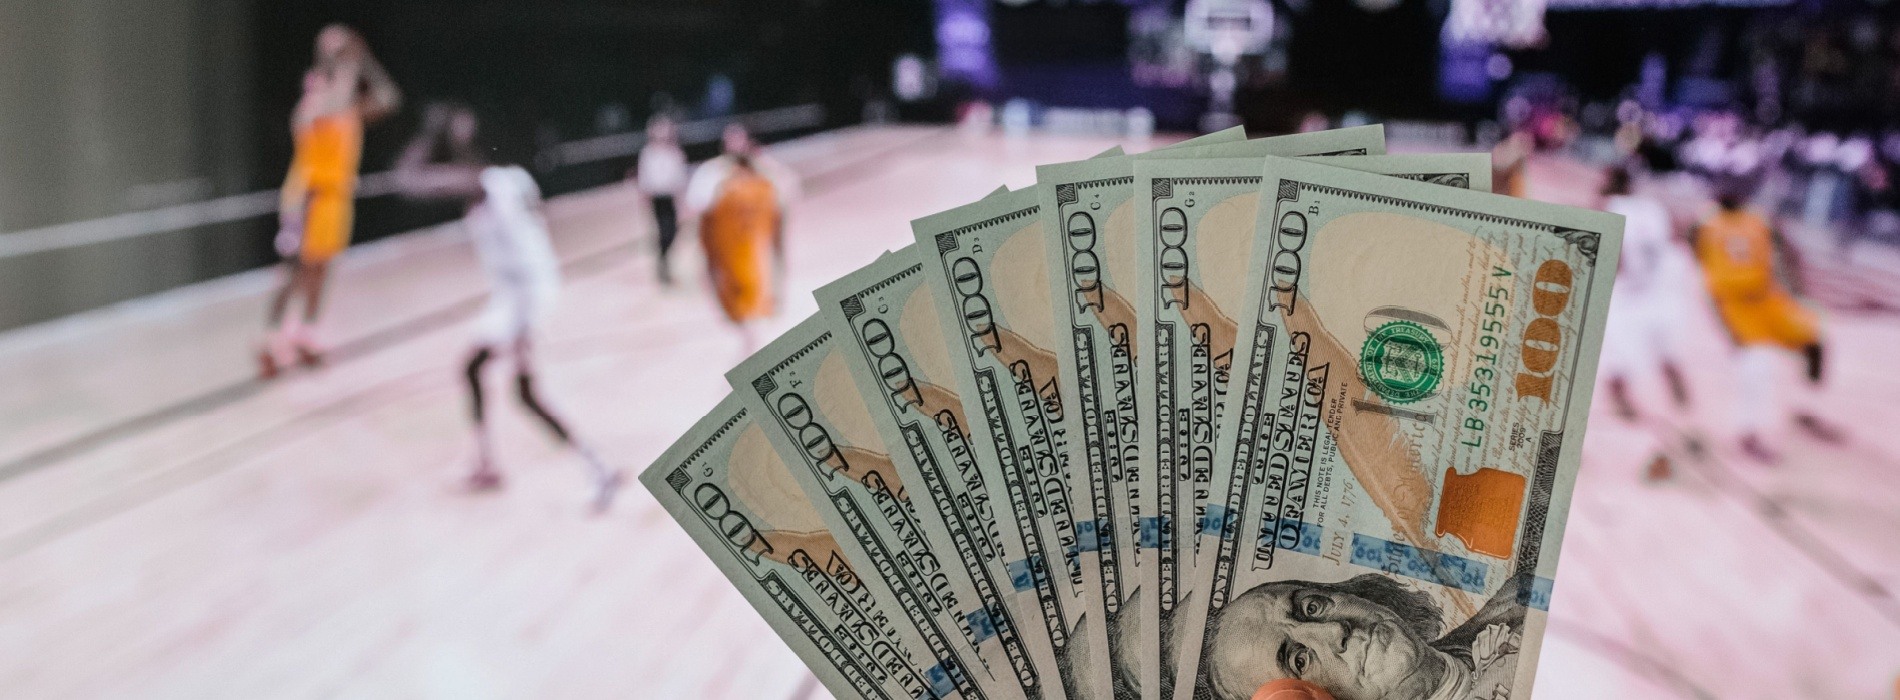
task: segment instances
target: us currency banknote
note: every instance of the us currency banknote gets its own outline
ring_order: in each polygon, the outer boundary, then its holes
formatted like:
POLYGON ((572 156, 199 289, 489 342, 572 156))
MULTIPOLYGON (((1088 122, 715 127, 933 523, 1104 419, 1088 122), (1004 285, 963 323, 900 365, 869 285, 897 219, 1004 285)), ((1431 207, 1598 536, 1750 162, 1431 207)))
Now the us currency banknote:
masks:
POLYGON ((1189 610, 1180 669, 1196 681, 1176 686, 1176 697, 1245 700, 1270 679, 1293 677, 1319 683, 1341 698, 1527 698, 1536 666, 1622 232, 1622 217, 1283 159, 1267 159, 1244 309, 1235 352, 1235 385, 1223 416, 1207 519, 1219 525, 1203 538, 1205 603, 1189 610))
POLYGON ((1298 155, 1305 156, 1370 156, 1385 155, 1384 125, 1375 124, 1362 126, 1313 132, 1307 132, 1233 142, 1205 144, 1188 144, 1182 147, 1156 150, 1134 155, 1137 160, 1255 157, 1298 155))
POLYGON ((1464 153, 1416 153, 1375 156, 1342 155, 1329 157, 1319 162, 1324 165, 1480 192, 1490 192, 1493 174, 1491 155, 1487 152, 1464 153))
POLYGON ((1024 482, 1008 481, 995 460, 980 460, 971 440, 974 425, 964 408, 934 290, 924 275, 924 261, 910 245, 816 290, 821 315, 844 348, 840 356, 856 384, 880 440, 906 457, 893 460, 933 551, 971 582, 1006 650, 1007 664, 989 664, 993 676, 1013 678, 1028 699, 1059 700, 1067 697, 1059 672, 1058 646, 1050 636, 1066 633, 1059 615, 1049 615, 1042 602, 1054 599, 1053 583, 1046 576, 1039 579, 1028 569, 1029 556, 1006 499, 1022 489, 1024 482))
POLYGON ((959 697, 959 670, 932 662, 921 642, 890 609, 879 606, 868 582, 861 578, 769 442, 757 418, 736 396, 728 396, 639 477, 646 487, 834 696, 841 699, 906 700, 959 697))
MULTIPOLYGON (((1243 143, 1185 148, 1139 154, 1136 161, 1188 160, 1281 157, 1315 157, 1358 159, 1364 163, 1383 163, 1386 150, 1383 124, 1370 125, 1249 140, 1243 143)), ((1179 568, 1192 566, 1192 558, 1172 556, 1177 547, 1192 549, 1197 522, 1184 514, 1198 511, 1205 501, 1204 490, 1186 489, 1159 477, 1152 497, 1143 501, 1144 515, 1157 535, 1153 555, 1159 560, 1158 575, 1169 577, 1169 590, 1194 577, 1178 575, 1179 568)), ((1155 454, 1171 465, 1153 471, 1182 478, 1191 472, 1195 452, 1178 443, 1162 443, 1165 438, 1183 438, 1179 430, 1186 418, 1179 408, 1166 414, 1157 414, 1153 420, 1169 420, 1175 424, 1140 433, 1142 454, 1155 454)), ((1137 271, 1145 305, 1142 311, 1151 311, 1158 298, 1156 283, 1159 266, 1155 243, 1156 222, 1150 207, 1141 211, 1138 255, 1143 262, 1137 271)), ((1153 398, 1166 385, 1156 385, 1156 376, 1151 367, 1142 367, 1140 393, 1153 398)), ((1154 345, 1154 321, 1143 320, 1138 347, 1154 345)), ((1245 182, 1234 187, 1235 192, 1245 192, 1245 182)), ((1172 681, 1164 678, 1162 684, 1172 686, 1172 681)))
POLYGON ((935 657, 964 672, 963 698, 1022 699, 1024 694, 1010 670, 1012 657, 1028 657, 1014 629, 1002 624, 1001 598, 987 604, 966 568, 943 558, 955 556, 955 548, 934 546, 910 498, 909 483, 895 465, 909 456, 891 451, 879 435, 856 379, 850 374, 848 347, 820 316, 809 317, 727 373, 728 380, 759 422, 831 533, 835 533, 848 561, 861 563, 860 577, 875 580, 871 587, 881 608, 903 615, 935 657))
MULTIPOLYGON (((1146 195, 1136 202, 1140 233, 1134 245, 1143 304, 1137 314, 1141 352, 1137 394, 1154 401, 1150 429, 1141 436, 1163 473, 1149 527, 1158 534, 1154 539, 1156 604, 1141 612, 1157 632, 1155 658, 1160 659, 1163 697, 1172 697, 1181 611, 1197 603, 1189 584, 1197 580, 1193 547, 1203 522, 1212 474, 1216 431, 1226 395, 1240 308, 1246 297, 1247 265, 1256 242, 1254 232, 1263 158, 1208 158, 1172 161, 1160 153, 1137 161, 1133 186, 1146 195)), ((1490 174, 1488 153, 1325 157, 1326 164, 1440 184, 1488 191, 1490 174)), ((1298 135, 1247 143, 1250 150, 1271 146, 1290 156, 1322 147, 1337 152, 1336 144, 1306 144, 1298 135)))
MULTIPOLYGON (((1062 402, 1073 407, 1074 423, 1080 434, 1070 441, 1069 464, 1098 472, 1107 492, 1094 494, 1103 525, 1098 531, 1100 569, 1085 579, 1090 598, 1102 601, 1111 675, 1117 700, 1133 700, 1158 687, 1158 665, 1143 654, 1136 611, 1142 594, 1136 573, 1136 507, 1145 466, 1136 451, 1137 413, 1132 342, 1128 334, 1134 323, 1134 306, 1131 300, 1133 224, 1130 210, 1132 161, 1118 151, 1075 162, 1037 167, 1039 205, 1052 215, 1057 235, 1046 236, 1050 279, 1056 280, 1050 298, 1058 331, 1054 337, 1062 402)), ((1182 142, 1172 148, 1238 141, 1245 135, 1235 128, 1182 142)))
POLYGON ((1072 408, 1064 405, 1060 395, 1050 273, 1043 216, 1033 187, 988 199, 913 221, 920 256, 926 257, 925 275, 934 287, 959 393, 976 428, 970 436, 981 462, 992 462, 999 470, 989 482, 1008 484, 1010 500, 997 508, 998 515, 1010 517, 1023 543, 1025 559, 1011 563, 1033 577, 1056 656, 1058 672, 1071 699, 1108 700, 1113 697, 1108 645, 1099 602, 1088 579, 1101 571, 1103 472, 1071 464, 1072 408))

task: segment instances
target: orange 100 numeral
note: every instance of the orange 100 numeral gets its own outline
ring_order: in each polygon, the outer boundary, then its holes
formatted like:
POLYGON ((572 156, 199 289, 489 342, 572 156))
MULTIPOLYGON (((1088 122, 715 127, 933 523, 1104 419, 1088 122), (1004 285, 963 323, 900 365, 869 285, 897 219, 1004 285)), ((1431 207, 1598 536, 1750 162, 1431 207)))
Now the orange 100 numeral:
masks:
POLYGON ((1554 371, 1561 352, 1563 339, 1561 325, 1554 319, 1564 311, 1571 297, 1573 276, 1572 268, 1564 261, 1552 259, 1545 262, 1538 268, 1533 281, 1532 305, 1538 316, 1523 331, 1520 358, 1521 371, 1516 375, 1515 385, 1517 393, 1524 397, 1535 397, 1550 403, 1554 379, 1554 371))

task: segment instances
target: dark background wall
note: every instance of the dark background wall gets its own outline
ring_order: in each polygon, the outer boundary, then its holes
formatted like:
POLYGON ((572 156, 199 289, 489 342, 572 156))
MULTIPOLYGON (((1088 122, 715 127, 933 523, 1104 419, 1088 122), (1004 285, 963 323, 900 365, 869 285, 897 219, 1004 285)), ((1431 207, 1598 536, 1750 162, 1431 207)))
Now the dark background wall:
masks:
MULTIPOLYGON (((0 330, 273 263, 269 214, 33 253, 8 252, 15 233, 274 189, 291 155, 288 119, 317 29, 336 20, 359 28, 408 94, 406 111, 368 130, 364 170, 385 170, 428 100, 472 102, 512 152, 533 153, 594 136, 637 131, 656 107, 668 101, 690 118, 805 104, 821 105, 824 127, 853 122, 888 88, 891 60, 903 53, 934 55, 933 0, 0 0, 0 330), (718 100, 714 84, 729 85, 730 100, 718 100)), ((1583 101, 1611 101, 1636 79, 1645 55, 1667 60, 1671 95, 1727 91, 1764 64, 1786 74, 1787 115, 1858 130, 1900 122, 1900 8, 1860 6, 1857 0, 1805 0, 1781 9, 1700 8, 1550 12, 1546 47, 1508 52, 1519 78, 1556 76, 1583 101), (1842 44, 1843 68, 1797 84, 1818 31, 1820 41, 1842 44), (1843 44, 1854 22, 1878 19, 1878 47, 1859 50, 1843 44)), ((1374 118, 1489 120, 1505 82, 1483 99, 1454 106, 1440 97, 1440 31, 1447 0, 1402 0, 1387 10, 1369 13, 1350 1, 1275 0, 1284 38, 1271 69, 1250 65, 1237 108, 1256 131, 1290 130, 1308 111, 1366 110, 1374 118)), ((955 94, 998 100, 1023 97, 1054 107, 1152 108, 1163 128, 1192 128, 1205 108, 1206 92, 1191 81, 1136 85, 1129 55, 1131 13, 1158 8, 1178 18, 1185 0, 1034 0, 1025 4, 984 0, 997 84, 955 94)), ((454 208, 373 196, 360 202, 356 239, 369 240, 453 217, 454 208)), ((544 188, 555 193, 607 183, 626 171, 625 156, 538 169, 544 188)), ((943 118, 953 112, 942 102, 907 106, 904 115, 943 118)))
MULTIPOLYGON (((235 0, 153 0, 131 3, 108 0, 0 0, 0 231, 14 231, 141 210, 240 191, 249 185, 254 106, 252 63, 236 58, 250 54, 249 3, 235 0)), ((0 328, 194 280, 198 270, 228 267, 244 253, 222 249, 219 230, 200 236, 160 235, 113 245, 0 261, 0 328)))

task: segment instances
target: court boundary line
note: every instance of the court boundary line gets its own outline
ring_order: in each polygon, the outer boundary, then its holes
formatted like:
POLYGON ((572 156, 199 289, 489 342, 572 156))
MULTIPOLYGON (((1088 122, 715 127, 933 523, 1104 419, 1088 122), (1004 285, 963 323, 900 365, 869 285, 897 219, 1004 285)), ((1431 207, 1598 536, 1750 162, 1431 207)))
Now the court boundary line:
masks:
POLYGON ((1665 447, 1660 454, 1677 464, 1683 464, 1703 478, 1712 493, 1735 506, 1768 529, 1817 568, 1822 575, 1839 585, 1856 598, 1865 602, 1896 629, 1900 629, 1900 597, 1875 575, 1855 566, 1851 557, 1837 550, 1810 530, 1795 514, 1796 510, 1737 474, 1737 460, 1716 454, 1714 445, 1698 448, 1689 447, 1712 439, 1693 420, 1686 423, 1659 416, 1645 416, 1647 431, 1665 447))
MULTIPOLYGON (((300 435, 287 435, 283 432, 305 426, 318 431, 349 415, 337 415, 337 411, 350 408, 385 391, 406 384, 422 384, 416 391, 452 390, 459 387, 460 377, 437 368, 409 370, 374 380, 342 394, 284 415, 282 419, 259 427, 228 442, 209 447, 159 469, 117 491, 78 505, 20 530, 0 535, 0 563, 23 555, 60 538, 161 499, 179 490, 244 466, 246 461, 300 439, 300 435), (227 463, 205 465, 206 461, 227 463)), ((575 339, 551 342, 541 352, 549 367, 558 367, 564 362, 595 357, 594 352, 568 352, 575 339)), ((576 279, 598 279, 590 274, 576 279)), ((583 341, 595 339, 598 335, 582 337, 583 341)))
POLYGON ((1900 629, 1900 602, 1886 585, 1873 575, 1853 565, 1851 558, 1835 549, 1796 518, 1792 508, 1733 473, 1730 460, 1716 459, 1707 464, 1691 461, 1692 468, 1703 473, 1717 492, 1751 515, 1818 568, 1825 575, 1876 610, 1879 615, 1896 629, 1900 629))

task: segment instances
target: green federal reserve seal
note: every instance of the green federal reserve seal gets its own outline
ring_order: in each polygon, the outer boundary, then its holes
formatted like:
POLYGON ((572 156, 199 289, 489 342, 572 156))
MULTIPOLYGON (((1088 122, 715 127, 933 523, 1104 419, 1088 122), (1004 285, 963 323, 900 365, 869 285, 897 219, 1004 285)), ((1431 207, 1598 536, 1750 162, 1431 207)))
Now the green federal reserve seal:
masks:
POLYGON ((1371 332, 1363 347, 1359 364, 1360 373, 1369 387, 1384 399, 1396 403, 1411 403, 1432 395, 1443 375, 1443 354, 1439 342, 1423 327, 1409 321, 1391 321, 1371 332))

